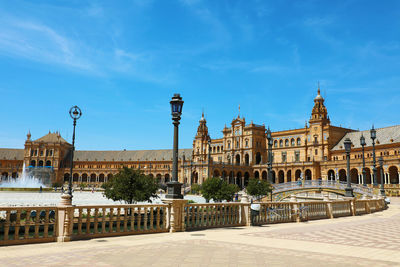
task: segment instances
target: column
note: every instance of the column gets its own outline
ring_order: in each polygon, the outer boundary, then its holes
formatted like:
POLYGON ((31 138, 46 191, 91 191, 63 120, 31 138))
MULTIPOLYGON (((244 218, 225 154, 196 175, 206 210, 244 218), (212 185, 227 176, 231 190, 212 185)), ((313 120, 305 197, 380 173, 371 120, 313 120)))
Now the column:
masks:
POLYGON ((386 184, 390 184, 390 178, 389 173, 387 173, 385 174, 386 178, 386 184))

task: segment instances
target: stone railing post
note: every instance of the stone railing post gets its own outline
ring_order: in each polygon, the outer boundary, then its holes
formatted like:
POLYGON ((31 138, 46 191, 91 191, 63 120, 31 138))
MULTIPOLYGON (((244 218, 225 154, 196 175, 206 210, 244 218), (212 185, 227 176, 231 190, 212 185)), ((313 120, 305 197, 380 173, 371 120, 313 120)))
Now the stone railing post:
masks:
POLYGON ((366 200, 368 201, 365 201, 365 210, 367 214, 370 214, 371 213, 370 206, 370 200, 366 200))
POLYGON ((74 206, 72 205, 70 196, 64 193, 61 197, 62 199, 57 208, 57 226, 56 230, 57 242, 66 242, 71 241, 71 236, 73 228, 73 218, 74 206))
POLYGON ((182 199, 164 199, 163 202, 164 203, 169 205, 168 223, 169 231, 170 233, 177 232, 185 231, 185 225, 184 220, 185 212, 184 208, 188 200, 182 199))
POLYGON ((351 214, 352 216, 356 216, 356 205, 355 201, 356 203, 356 198, 354 198, 350 200, 350 204, 351 214))
POLYGON ((241 224, 245 225, 246 226, 251 226, 252 222, 251 221, 251 204, 249 203, 240 203, 241 209, 241 224))
POLYGON ((291 207, 292 211, 293 221, 298 222, 300 222, 299 205, 298 207, 297 199, 296 195, 291 195, 290 199, 291 207))
POLYGON ((327 218, 331 219, 335 218, 333 217, 332 202, 329 198, 329 193, 328 193, 324 195, 323 196, 323 201, 327 202, 326 203, 326 212, 327 218))

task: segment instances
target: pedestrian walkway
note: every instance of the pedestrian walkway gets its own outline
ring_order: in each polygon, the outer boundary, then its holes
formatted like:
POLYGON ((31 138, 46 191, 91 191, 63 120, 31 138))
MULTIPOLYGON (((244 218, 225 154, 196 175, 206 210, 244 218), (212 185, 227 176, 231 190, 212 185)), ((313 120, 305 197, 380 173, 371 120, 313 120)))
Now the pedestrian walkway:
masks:
POLYGON ((400 266, 399 240, 400 232, 400 199, 393 198, 389 209, 382 212, 366 215, 305 222, 267 225, 259 227, 240 227, 217 229, 169 234, 152 234, 87 240, 64 243, 53 243, 0 247, 0 258, 1 266, 133 266, 291 266, 400 266))

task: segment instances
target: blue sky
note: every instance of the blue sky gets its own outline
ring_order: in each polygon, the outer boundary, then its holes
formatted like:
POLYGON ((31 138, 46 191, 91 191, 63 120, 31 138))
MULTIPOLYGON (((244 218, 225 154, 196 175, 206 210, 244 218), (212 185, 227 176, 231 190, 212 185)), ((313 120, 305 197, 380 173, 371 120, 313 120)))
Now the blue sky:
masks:
POLYGON ((0 89, 2 112, 0 134, 0 147, 22 148, 29 129, 35 140, 50 131, 58 130, 69 142, 72 135, 72 122, 68 114, 69 107, 79 105, 84 113, 77 126, 77 149, 155 149, 172 147, 172 125, 169 103, 171 96, 176 92, 180 93, 185 101, 180 130, 180 148, 190 148, 203 108, 212 138, 221 137, 224 124, 229 124, 238 114, 238 104, 247 122, 270 125, 272 131, 304 127, 305 121, 309 119, 319 80, 332 124, 367 130, 373 123, 378 127, 399 124, 400 80, 400 1, 306 1, 221 0, 77 1, 10 1, 2 0, 0 5, 0 89))

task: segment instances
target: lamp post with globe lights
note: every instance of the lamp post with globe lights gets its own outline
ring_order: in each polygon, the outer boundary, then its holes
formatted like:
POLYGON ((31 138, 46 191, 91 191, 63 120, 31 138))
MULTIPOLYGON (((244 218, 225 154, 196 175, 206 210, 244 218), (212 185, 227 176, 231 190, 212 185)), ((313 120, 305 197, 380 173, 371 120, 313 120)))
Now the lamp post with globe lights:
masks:
POLYGON ((360 144, 362 147, 362 157, 363 163, 362 172, 363 182, 363 186, 367 186, 366 181, 366 177, 365 160, 365 156, 364 154, 365 148, 364 148, 366 144, 365 137, 362 135, 361 134, 360 140, 360 144))
POLYGON ((379 185, 377 183, 377 177, 376 160, 375 148, 376 130, 375 131, 374 126, 373 124, 371 131, 370 129, 371 140, 372 138, 373 152, 373 185, 375 186, 379 185))
POLYGON ((347 137, 344 141, 345 150, 346 154, 347 164, 347 185, 345 189, 345 196, 348 197, 354 197, 353 192, 353 190, 351 186, 350 173, 350 156, 352 141, 348 138, 347 137))
POLYGON ((82 116, 82 112, 80 108, 77 106, 73 106, 69 111, 70 116, 73 120, 73 130, 72 143, 72 147, 70 155, 70 172, 68 182, 68 188, 67 193, 62 194, 62 203, 65 205, 72 205, 72 196, 73 198, 72 191, 72 186, 73 166, 73 161, 75 146, 75 135, 76 121, 82 116))
POLYGON ((383 159, 382 155, 379 159, 380 170, 381 184, 380 191, 380 195, 384 197, 385 196, 384 181, 384 176, 383 165, 384 162, 383 159))
POLYGON ((181 188, 182 184, 178 180, 178 125, 179 127, 181 117, 183 104, 184 102, 179 94, 174 94, 171 101, 170 100, 172 117, 174 127, 173 148, 173 159, 172 176, 172 180, 167 183, 167 192, 166 199, 183 199, 183 196, 181 192, 181 188))

